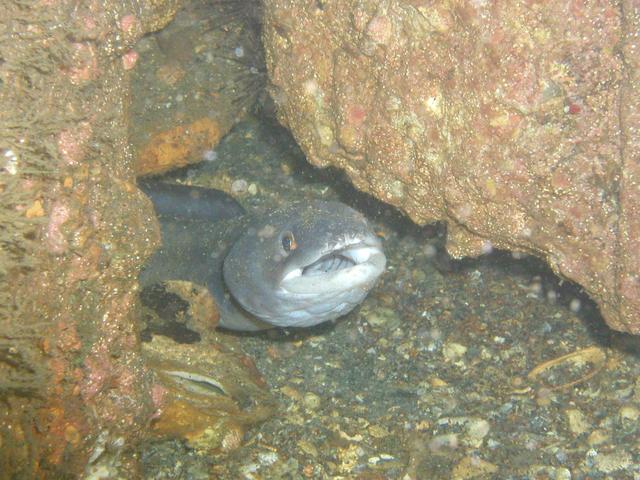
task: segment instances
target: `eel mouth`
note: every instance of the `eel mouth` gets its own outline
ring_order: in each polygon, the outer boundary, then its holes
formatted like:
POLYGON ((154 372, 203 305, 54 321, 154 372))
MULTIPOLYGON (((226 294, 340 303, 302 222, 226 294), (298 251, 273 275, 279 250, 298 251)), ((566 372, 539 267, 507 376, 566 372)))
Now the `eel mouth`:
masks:
POLYGON ((342 254, 341 252, 332 252, 332 253, 325 255, 313 263, 303 268, 300 274, 303 276, 322 275, 328 273, 337 271, 346 268, 348 268, 355 265, 356 263, 350 256, 342 254))
POLYGON ((322 256, 314 262, 302 268, 300 274, 302 276, 310 276, 327 274, 351 267, 368 261, 373 252, 370 251, 372 247, 364 246, 352 245, 341 249, 334 250, 322 256))
POLYGON ((337 245, 320 254, 317 258, 306 265, 291 270, 283 278, 280 286, 282 291, 286 293, 312 295, 347 290, 356 287, 369 284, 381 274, 385 267, 386 261, 380 242, 376 237, 363 239, 356 239, 337 245))

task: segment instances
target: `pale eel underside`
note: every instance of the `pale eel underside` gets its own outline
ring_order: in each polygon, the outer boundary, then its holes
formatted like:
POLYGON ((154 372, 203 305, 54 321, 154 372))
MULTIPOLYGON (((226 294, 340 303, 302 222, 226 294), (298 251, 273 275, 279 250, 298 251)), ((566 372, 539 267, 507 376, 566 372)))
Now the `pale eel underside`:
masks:
POLYGON ((339 202, 317 200, 285 206, 258 217, 247 214, 239 204, 225 193, 216 190, 167 183, 141 182, 141 188, 152 200, 161 225, 162 246, 148 261, 140 276, 141 288, 169 280, 182 280, 205 286, 215 299, 220 313, 219 326, 231 330, 253 331, 276 327, 308 327, 343 316, 361 303, 384 270, 386 262, 381 243, 362 214, 339 202))

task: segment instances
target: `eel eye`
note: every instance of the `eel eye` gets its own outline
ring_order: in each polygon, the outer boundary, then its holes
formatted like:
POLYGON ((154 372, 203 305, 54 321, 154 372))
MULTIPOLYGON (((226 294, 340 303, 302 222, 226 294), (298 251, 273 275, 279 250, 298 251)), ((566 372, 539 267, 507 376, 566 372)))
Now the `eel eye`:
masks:
POLYGON ((285 252, 288 253, 296 249, 297 248, 297 244, 295 240, 295 238, 292 232, 285 232, 282 237, 282 246, 285 252))

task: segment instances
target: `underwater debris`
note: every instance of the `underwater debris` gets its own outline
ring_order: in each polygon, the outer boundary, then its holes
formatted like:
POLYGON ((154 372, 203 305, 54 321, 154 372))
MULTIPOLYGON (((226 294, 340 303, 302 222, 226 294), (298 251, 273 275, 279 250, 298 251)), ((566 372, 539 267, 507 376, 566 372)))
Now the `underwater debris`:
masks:
POLYGON ((208 341, 189 344, 182 344, 161 335, 154 335, 151 341, 143 343, 143 352, 149 365, 157 375, 158 385, 162 390, 162 408, 152 423, 152 433, 159 438, 183 438, 193 448, 204 451, 219 450, 228 451, 239 447, 248 428, 271 417, 275 411, 275 403, 255 369, 247 366, 247 357, 232 350, 233 338, 223 334, 216 334, 217 341, 210 335, 203 335, 208 341))
POLYGON ((606 366, 607 355, 603 349, 594 346, 578 350, 551 360, 546 361, 538 365, 528 373, 527 378, 544 384, 549 382, 542 379, 546 376, 553 375, 552 371, 556 368, 559 372, 561 369, 568 370, 562 373, 569 375, 569 379, 560 384, 545 385, 546 389, 553 390, 565 389, 586 381, 592 378, 600 372, 606 366), (585 372, 581 371, 588 365, 590 366, 585 372), (577 374, 570 370, 580 370, 577 374))

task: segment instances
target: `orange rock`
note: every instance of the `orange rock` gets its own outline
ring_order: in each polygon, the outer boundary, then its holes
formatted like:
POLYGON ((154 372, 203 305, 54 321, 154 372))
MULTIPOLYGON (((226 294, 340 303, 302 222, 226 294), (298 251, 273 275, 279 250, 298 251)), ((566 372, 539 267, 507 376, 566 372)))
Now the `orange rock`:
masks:
POLYGON ((79 444, 81 439, 81 435, 77 428, 74 425, 70 424, 65 427, 64 436, 65 440, 75 446, 79 444))
POLYGON ((186 125, 181 125, 153 135, 147 145, 141 149, 137 157, 135 169, 138 176, 153 174, 160 174, 176 168, 199 162, 204 151, 211 148, 217 144, 222 135, 221 129, 218 123, 205 117, 186 125))
POLYGON ((40 200, 37 200, 26 210, 25 215, 28 218, 42 217, 45 213, 40 200))

